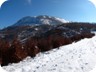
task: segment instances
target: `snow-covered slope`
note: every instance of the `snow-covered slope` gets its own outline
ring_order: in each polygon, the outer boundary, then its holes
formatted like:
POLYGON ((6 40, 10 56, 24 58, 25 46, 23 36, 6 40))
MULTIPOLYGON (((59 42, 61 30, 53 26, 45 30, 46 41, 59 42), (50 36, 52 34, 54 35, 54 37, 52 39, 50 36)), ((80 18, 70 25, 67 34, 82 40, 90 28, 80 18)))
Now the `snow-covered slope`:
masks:
POLYGON ((96 36, 92 37, 94 38, 86 39, 84 39, 76 43, 73 43, 69 45, 63 46, 58 49, 55 49, 44 53, 40 53, 33 59, 29 57, 28 57, 24 60, 19 63, 15 64, 11 64, 7 66, 3 67, 3 68, 9 72, 89 72, 95 67, 96 63, 96 36))
POLYGON ((14 26, 26 25, 39 24, 49 24, 47 25, 52 24, 61 24, 67 22, 69 22, 65 20, 60 18, 49 16, 45 15, 41 15, 39 16, 33 16, 35 17, 28 16, 24 17, 18 21, 18 22, 13 25, 14 26))
POLYGON ((3 69, 2 68, 0 65, 0 72, 8 72, 3 69))
POLYGON ((96 72, 96 66, 90 71, 91 72, 96 72))

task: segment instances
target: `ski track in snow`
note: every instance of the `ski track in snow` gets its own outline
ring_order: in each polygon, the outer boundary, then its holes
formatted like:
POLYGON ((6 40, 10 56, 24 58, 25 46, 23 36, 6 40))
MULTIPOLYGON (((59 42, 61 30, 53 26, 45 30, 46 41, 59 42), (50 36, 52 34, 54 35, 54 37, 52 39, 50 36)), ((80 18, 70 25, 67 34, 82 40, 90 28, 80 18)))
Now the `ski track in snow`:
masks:
POLYGON ((50 51, 44 53, 40 53, 34 58, 35 59, 28 57, 22 61, 16 64, 10 64, 7 66, 2 67, 8 72, 90 72, 90 70, 91 70, 95 67, 96 63, 96 36, 95 36, 92 38, 88 39, 86 38, 78 42, 74 43, 64 46, 63 46, 58 49, 54 49, 50 51))

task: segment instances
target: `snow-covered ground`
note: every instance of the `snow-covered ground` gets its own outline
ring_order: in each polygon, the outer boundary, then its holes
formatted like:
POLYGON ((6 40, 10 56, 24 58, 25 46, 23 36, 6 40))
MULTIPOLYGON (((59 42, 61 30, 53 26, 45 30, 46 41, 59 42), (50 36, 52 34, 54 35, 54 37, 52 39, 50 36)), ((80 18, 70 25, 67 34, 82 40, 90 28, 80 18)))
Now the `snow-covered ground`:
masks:
POLYGON ((5 71, 0 65, 0 72, 8 72, 6 71, 5 71))
POLYGON ((90 71, 91 72, 96 72, 96 66, 90 71))
POLYGON ((70 45, 63 46, 58 49, 56 49, 43 53, 39 53, 34 59, 29 57, 28 57, 24 60, 16 64, 10 64, 7 66, 3 67, 3 69, 4 69, 8 72, 89 72, 95 67, 96 63, 96 36, 95 36, 92 38, 88 39, 86 38, 78 42, 70 44, 70 45))

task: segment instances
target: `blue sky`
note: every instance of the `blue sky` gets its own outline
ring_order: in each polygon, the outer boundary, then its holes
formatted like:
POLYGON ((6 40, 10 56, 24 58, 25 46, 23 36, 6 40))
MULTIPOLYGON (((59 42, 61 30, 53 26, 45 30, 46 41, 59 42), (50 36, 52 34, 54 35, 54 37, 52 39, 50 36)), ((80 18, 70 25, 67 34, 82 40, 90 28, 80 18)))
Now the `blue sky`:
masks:
POLYGON ((90 1, 86 0, 9 0, 3 4, 0 10, 0 28, 3 28, 9 26, 13 24, 17 21, 23 17, 27 16, 31 16, 46 15, 58 17, 63 18, 66 20, 70 21, 85 22, 96 22, 96 8, 90 1))

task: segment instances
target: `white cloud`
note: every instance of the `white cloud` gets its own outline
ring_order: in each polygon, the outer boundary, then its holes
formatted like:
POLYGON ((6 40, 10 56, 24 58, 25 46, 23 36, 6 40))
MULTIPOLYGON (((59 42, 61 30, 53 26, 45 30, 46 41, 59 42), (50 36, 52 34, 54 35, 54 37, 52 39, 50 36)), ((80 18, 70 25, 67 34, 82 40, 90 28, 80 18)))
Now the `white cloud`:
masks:
POLYGON ((0 0, 0 9, 2 5, 2 4, 6 1, 8 0, 0 0))
POLYGON ((32 2, 32 0, 27 0, 30 5, 32 2))
POLYGON ((89 0, 92 4, 96 7, 96 0, 89 0))

